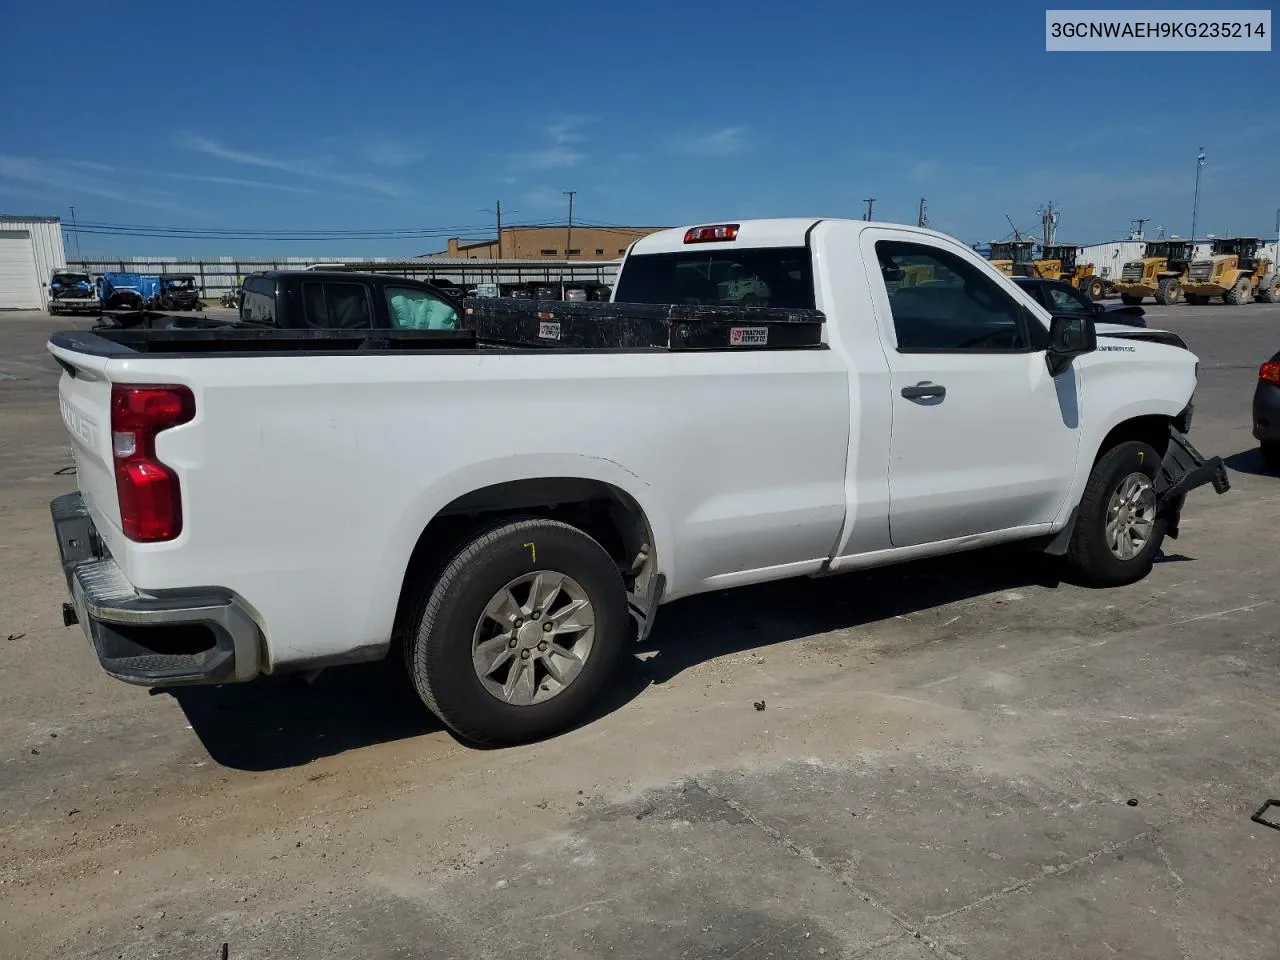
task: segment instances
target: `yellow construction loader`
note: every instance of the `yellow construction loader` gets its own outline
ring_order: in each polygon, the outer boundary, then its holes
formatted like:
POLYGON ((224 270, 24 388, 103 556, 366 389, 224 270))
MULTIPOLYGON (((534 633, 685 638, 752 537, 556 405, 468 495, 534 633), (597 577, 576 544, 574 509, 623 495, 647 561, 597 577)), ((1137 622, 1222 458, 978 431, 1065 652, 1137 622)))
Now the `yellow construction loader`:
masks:
POLYGON ((1094 274, 1093 264, 1077 264, 1077 258, 1080 247, 1074 244, 1053 244, 1042 247, 1042 257, 1034 262, 1031 276, 1064 281, 1084 292, 1093 300, 1099 300, 1106 291, 1106 286, 1102 278, 1094 274))
POLYGON ((989 259, 993 266, 1007 276, 1030 275, 1024 272, 1033 263, 1034 240, 1016 240, 1014 241, 995 241, 990 244, 990 254, 989 259))
POLYGON ((1277 302, 1277 279, 1275 266, 1269 258, 1258 256, 1259 239, 1251 237, 1228 238, 1216 238, 1212 241, 1210 257, 1191 263, 1183 288, 1187 303, 1202 305, 1214 297, 1220 297, 1224 303, 1233 305, 1245 303, 1252 299, 1267 303, 1277 302))
POLYGON ((1143 259, 1125 262, 1117 288, 1124 304, 1140 304, 1145 297, 1151 296, 1161 305, 1175 304, 1181 302, 1195 246, 1191 240, 1173 239, 1146 242, 1144 249, 1143 259))

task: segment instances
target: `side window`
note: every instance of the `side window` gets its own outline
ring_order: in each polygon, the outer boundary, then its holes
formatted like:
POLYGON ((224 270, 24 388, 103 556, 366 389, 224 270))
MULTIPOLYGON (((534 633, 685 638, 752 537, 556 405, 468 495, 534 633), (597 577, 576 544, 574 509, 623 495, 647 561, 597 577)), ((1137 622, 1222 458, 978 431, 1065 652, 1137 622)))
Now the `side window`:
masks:
POLYGON ((1033 348, 1023 308, 978 269, 950 252, 924 244, 894 241, 877 241, 875 249, 886 288, 899 352, 1025 351, 1033 348))
POLYGON ((399 329, 428 330, 455 330, 459 327, 457 311, 446 302, 420 289, 403 287, 387 286, 386 294, 392 327, 399 329))
POLYGON ((302 284, 302 297, 306 324, 312 327, 334 329, 369 329, 372 325, 370 308, 365 285, 356 283, 306 282, 302 284))
POLYGON ((274 281, 263 278, 249 278, 243 284, 239 319, 243 322, 265 324, 274 324, 276 319, 274 315, 275 301, 274 281))

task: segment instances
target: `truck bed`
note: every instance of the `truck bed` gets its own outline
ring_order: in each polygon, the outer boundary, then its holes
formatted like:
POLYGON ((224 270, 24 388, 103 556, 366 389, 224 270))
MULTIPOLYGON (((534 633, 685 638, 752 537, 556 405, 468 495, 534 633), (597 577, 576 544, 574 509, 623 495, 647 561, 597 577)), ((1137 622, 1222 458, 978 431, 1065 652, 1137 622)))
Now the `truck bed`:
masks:
POLYGON ((285 329, 198 317, 151 314, 126 326, 103 326, 87 332, 59 332, 50 339, 55 345, 97 356, 296 353, 452 352, 457 350, 596 351, 737 351, 823 348, 824 315, 820 311, 770 308, 511 300, 493 298, 463 300, 462 330, 336 329, 285 329))

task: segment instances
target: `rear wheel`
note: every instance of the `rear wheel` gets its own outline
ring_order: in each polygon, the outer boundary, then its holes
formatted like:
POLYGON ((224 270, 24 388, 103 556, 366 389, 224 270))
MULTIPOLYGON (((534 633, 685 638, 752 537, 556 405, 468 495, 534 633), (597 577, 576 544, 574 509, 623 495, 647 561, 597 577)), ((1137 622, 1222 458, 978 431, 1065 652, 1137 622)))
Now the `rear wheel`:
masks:
POLYGON ((1266 278, 1259 286, 1256 297, 1259 302, 1270 303, 1276 302, 1280 293, 1277 287, 1277 279, 1275 274, 1266 278))
POLYGON ((1235 284, 1222 295, 1223 302, 1227 304, 1236 305, 1247 303, 1250 297, 1250 285, 1248 277, 1242 276, 1237 279, 1235 284))
POLYGON ((1125 585, 1143 579, 1150 571, 1164 539, 1167 521, 1157 516, 1154 480, 1160 465, 1160 455, 1150 444, 1129 440, 1108 451, 1094 465, 1079 505, 1067 556, 1068 567, 1079 581, 1090 586, 1105 587, 1125 585))
POLYGON ((1159 280, 1155 295, 1155 299, 1158 304, 1165 305, 1178 304, 1182 299, 1182 289, 1179 281, 1175 276, 1159 280))
POLYGON ((622 658, 629 623, 624 584, 613 560, 597 541, 577 528, 556 521, 533 519, 509 522, 476 536, 455 555, 435 582, 423 587, 413 634, 406 643, 406 659, 413 685, 426 706, 459 737, 479 744, 500 745, 533 741, 565 730, 580 717, 608 682, 622 658))
POLYGON ((1128 305, 1137 305, 1142 303, 1143 297, 1139 295, 1121 294, 1120 298, 1123 304, 1128 305))
POLYGON ((1087 279, 1083 282, 1083 286, 1092 300, 1098 300, 1103 297, 1105 288, 1101 277, 1092 277, 1087 279))

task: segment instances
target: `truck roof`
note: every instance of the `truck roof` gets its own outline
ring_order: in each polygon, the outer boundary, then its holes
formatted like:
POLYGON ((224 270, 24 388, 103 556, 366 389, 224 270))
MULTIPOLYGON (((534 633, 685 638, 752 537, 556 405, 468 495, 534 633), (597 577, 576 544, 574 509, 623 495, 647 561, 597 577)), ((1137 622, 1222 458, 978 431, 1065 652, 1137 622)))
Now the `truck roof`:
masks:
POLYGON ((707 248, 712 250, 742 248, 787 247, 803 247, 811 230, 820 223, 839 223, 854 226, 860 232, 864 229, 877 227, 954 240, 954 238, 936 231, 905 224, 847 218, 817 217, 798 218, 710 220, 655 232, 636 241, 630 249, 630 255, 679 252, 707 248), (733 224, 738 227, 736 239, 688 245, 685 241, 686 232, 690 229, 723 225, 733 224))

